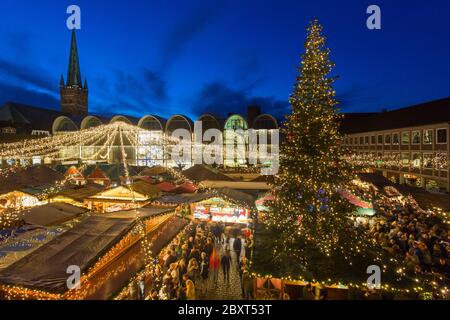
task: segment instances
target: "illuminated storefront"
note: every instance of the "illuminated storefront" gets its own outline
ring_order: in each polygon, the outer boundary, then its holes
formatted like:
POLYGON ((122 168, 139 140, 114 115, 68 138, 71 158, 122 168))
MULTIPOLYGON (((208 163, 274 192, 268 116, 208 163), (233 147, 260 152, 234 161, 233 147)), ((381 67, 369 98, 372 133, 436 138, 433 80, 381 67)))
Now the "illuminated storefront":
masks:
POLYGON ((194 218, 200 220, 220 222, 231 223, 240 223, 244 224, 248 223, 250 215, 250 211, 247 209, 231 203, 219 197, 215 197, 200 202, 192 205, 192 210, 194 218))

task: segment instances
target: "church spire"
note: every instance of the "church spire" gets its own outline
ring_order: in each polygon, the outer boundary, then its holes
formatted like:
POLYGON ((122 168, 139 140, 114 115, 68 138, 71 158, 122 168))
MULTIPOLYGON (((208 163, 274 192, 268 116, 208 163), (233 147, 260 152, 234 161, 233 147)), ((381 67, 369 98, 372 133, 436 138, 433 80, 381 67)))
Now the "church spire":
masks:
POLYGON ((62 73, 61 76, 60 83, 60 87, 64 87, 65 85, 64 77, 62 73))
POLYGON ((67 77, 64 82, 64 78, 62 75, 60 82, 60 96, 61 98, 60 103, 62 112, 76 116, 86 116, 88 113, 88 90, 87 81, 86 79, 83 88, 83 81, 81 77, 80 64, 78 53, 75 30, 73 30, 71 43, 68 72, 67 77))
POLYGON ((67 82, 67 86, 72 87, 70 86, 75 86, 82 87, 81 73, 79 59, 77 46, 75 28, 72 32, 71 46, 70 51, 69 64, 67 82))

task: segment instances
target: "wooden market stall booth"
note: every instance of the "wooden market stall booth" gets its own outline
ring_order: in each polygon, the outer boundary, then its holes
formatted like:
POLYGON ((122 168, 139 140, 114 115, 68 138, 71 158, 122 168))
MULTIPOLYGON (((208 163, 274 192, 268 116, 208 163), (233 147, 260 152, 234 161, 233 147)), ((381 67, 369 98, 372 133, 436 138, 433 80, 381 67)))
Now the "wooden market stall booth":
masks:
POLYGON ((102 213, 118 211, 144 207, 146 205, 152 200, 161 196, 162 192, 159 188, 144 181, 138 181, 130 185, 124 185, 112 188, 102 191, 95 195, 90 197, 85 200, 89 209, 102 213))
POLYGON ((0 185, 0 212, 7 209, 18 210, 25 208, 29 208, 47 203, 48 198, 52 193, 56 191, 55 185, 64 179, 64 176, 56 171, 46 166, 33 166, 25 168, 18 168, 14 173, 2 178, 2 182, 0 185))
POLYGON ((0 211, 10 209, 15 209, 28 208, 36 206, 42 204, 38 196, 31 194, 25 190, 15 190, 10 192, 0 195, 0 211))
POLYGON ((186 194, 170 194, 154 200, 151 204, 154 206, 176 206, 178 212, 184 215, 190 215, 195 219, 207 221, 230 223, 246 224, 250 221, 255 205, 255 198, 248 194, 235 190, 225 188, 204 193, 186 194))
POLYGON ((90 183, 80 187, 75 187, 69 188, 62 190, 50 199, 50 202, 56 202, 65 203, 80 207, 88 207, 88 203, 87 199, 98 194, 106 188, 100 185, 90 183))
POLYGON ((146 243, 150 244, 149 251, 158 252, 182 229, 187 225, 188 220, 175 215, 173 209, 165 209, 148 207, 139 209, 141 219, 137 219, 135 210, 92 216, 87 218, 73 228, 55 238, 0 272, 0 299, 59 300, 105 300, 111 298, 115 293, 126 285, 129 279, 145 265, 145 256, 142 251, 142 242, 144 238, 142 230, 145 230, 146 243), (68 290, 68 271, 71 266, 78 266, 81 273, 79 290, 75 287, 68 290), (144 223, 145 229, 141 228, 140 222, 144 223))

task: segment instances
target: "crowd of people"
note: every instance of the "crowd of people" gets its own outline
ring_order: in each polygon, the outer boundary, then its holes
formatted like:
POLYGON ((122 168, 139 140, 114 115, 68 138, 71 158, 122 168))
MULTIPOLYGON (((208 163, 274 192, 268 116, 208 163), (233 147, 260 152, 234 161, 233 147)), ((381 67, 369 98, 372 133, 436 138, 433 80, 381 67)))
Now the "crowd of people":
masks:
POLYGON ((430 211, 422 210, 412 198, 408 197, 400 203, 398 200, 384 197, 374 202, 374 207, 380 217, 370 228, 371 233, 380 245, 384 249, 394 256, 405 262, 408 270, 418 273, 431 272, 442 274, 448 277, 450 274, 449 254, 450 250, 450 245, 448 237, 448 227, 436 213, 430 211))
MULTIPOLYGON (((232 268, 237 268, 240 279, 243 299, 253 299, 254 287, 255 282, 248 271, 248 267, 253 239, 251 234, 244 234, 239 230, 234 234, 221 223, 192 222, 182 234, 178 235, 161 255, 159 263, 154 272, 159 276, 160 281, 153 281, 151 295, 151 299, 169 299, 190 300, 203 299, 214 296, 207 290, 217 290, 220 285, 229 285, 232 268)), ((372 203, 376 215, 366 221, 365 226, 371 235, 383 249, 398 260, 403 262, 408 272, 419 274, 435 274, 448 283, 450 272, 450 248, 448 224, 440 215, 429 210, 423 210, 412 197, 404 197, 395 194, 386 196, 373 187, 358 187, 352 192, 365 201, 372 203)), ((313 299, 313 289, 308 285, 303 291, 303 299, 313 299)), ((327 299, 326 295, 319 294, 315 299, 327 299)))
POLYGON ((220 284, 230 285, 230 275, 232 268, 236 268, 239 273, 242 290, 242 298, 253 299, 253 280, 248 271, 248 261, 253 239, 250 234, 241 235, 239 230, 233 236, 226 232, 224 224, 219 223, 191 222, 184 232, 180 233, 160 255, 159 262, 153 270, 152 279, 153 279, 150 291, 150 299, 159 300, 190 300, 205 299, 212 295, 210 289, 216 290, 220 284))
POLYGON ((428 210, 423 210, 411 196, 403 197, 394 187, 385 187, 385 196, 371 185, 359 185, 354 192, 359 197, 372 203, 377 216, 367 224, 371 234, 382 248, 400 261, 404 261, 409 272, 413 272, 418 274, 430 272, 443 275, 448 278, 450 274, 450 248, 448 224, 435 212, 428 210))

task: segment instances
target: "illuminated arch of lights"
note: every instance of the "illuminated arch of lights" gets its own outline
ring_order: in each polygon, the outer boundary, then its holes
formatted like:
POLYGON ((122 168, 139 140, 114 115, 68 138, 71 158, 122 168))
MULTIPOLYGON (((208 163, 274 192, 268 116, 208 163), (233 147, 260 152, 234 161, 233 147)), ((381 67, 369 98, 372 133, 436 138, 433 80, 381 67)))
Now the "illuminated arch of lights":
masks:
MULTIPOLYGON (((45 138, 24 140, 19 142, 0 144, 0 160, 7 161, 10 167, 25 167, 33 164, 33 159, 38 158, 45 161, 43 163, 52 163, 56 161, 64 161, 81 159, 84 161, 90 160, 95 161, 99 157, 105 159, 102 155, 108 147, 117 146, 116 138, 119 133, 123 134, 129 142, 135 146, 139 145, 139 135, 153 132, 124 122, 119 119, 109 124, 92 127, 78 131, 73 131, 56 134, 45 138), (82 156, 80 151, 82 146, 92 146, 99 150, 93 154, 88 156, 82 156)), ((158 145, 171 144, 177 144, 180 140, 176 138, 169 137, 165 135, 161 135, 156 141, 151 142, 158 145)), ((8 171, 8 168, 1 171, 8 171)))

